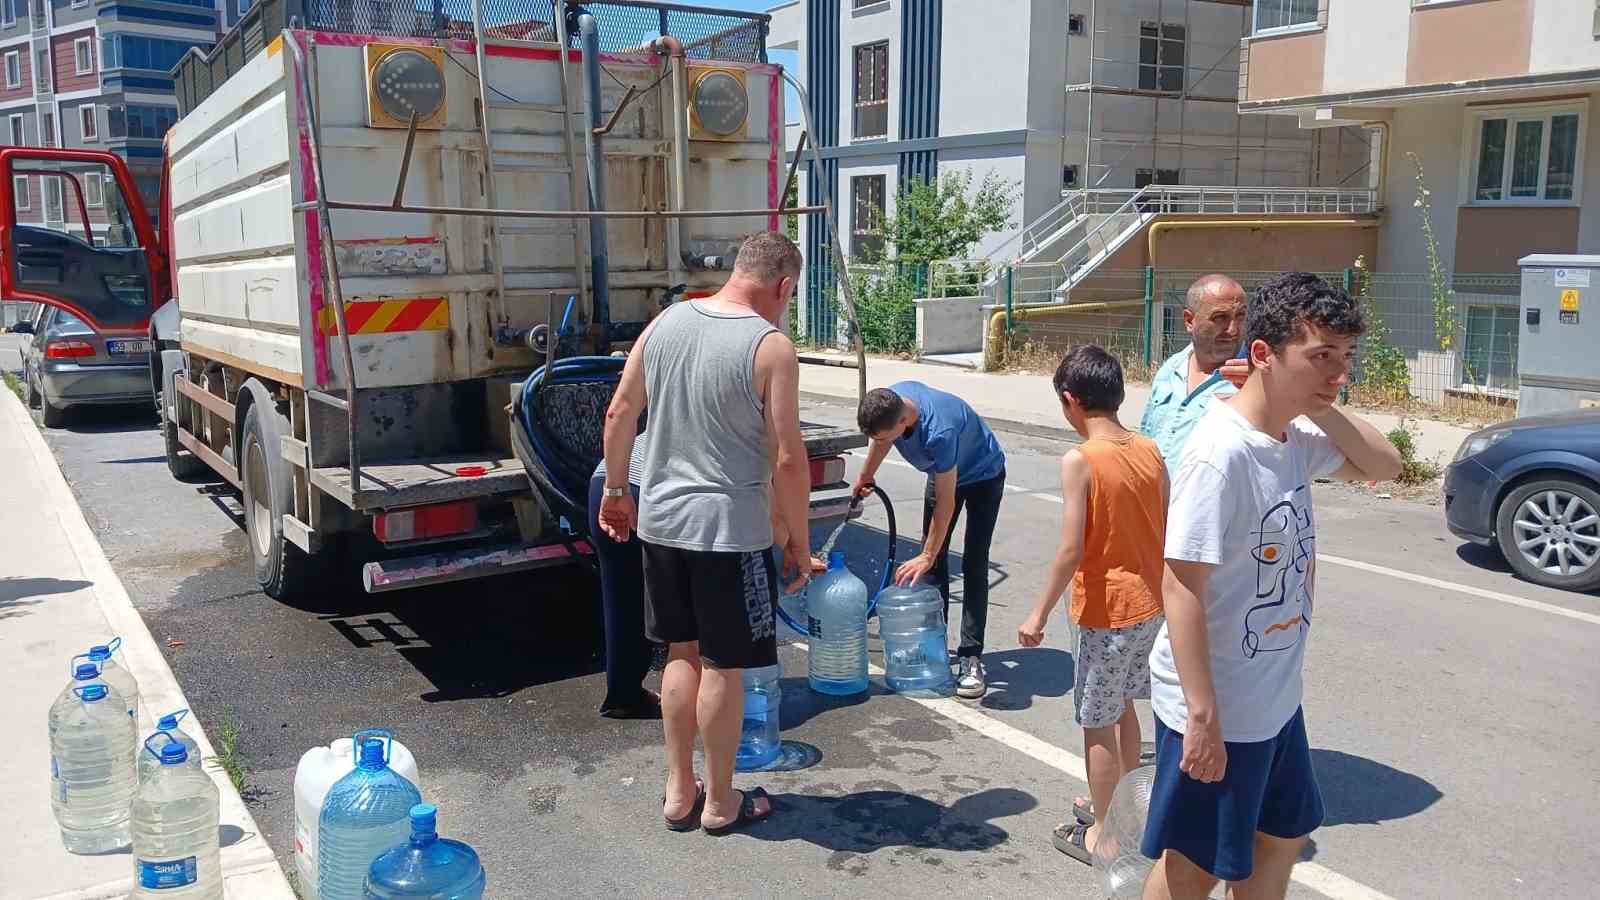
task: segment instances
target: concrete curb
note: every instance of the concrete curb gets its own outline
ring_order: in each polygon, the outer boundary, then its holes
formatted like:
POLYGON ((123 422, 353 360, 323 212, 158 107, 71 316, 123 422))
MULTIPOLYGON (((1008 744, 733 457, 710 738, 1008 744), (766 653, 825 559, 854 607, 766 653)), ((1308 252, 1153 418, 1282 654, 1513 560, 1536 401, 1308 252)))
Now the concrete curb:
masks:
MULTIPOLYGON (((154 713, 190 707, 182 689, 87 522, 56 461, 26 408, 10 390, 3 390, 0 404, 9 423, 27 436, 23 438, 40 469, 49 474, 43 487, 49 499, 39 515, 56 516, 102 613, 113 632, 123 637, 122 662, 139 682, 141 699, 141 735, 154 731, 154 713)), ((244 831, 244 837, 221 851, 226 897, 271 900, 295 900, 296 896, 243 801, 224 771, 213 760, 215 752, 197 716, 192 714, 184 721, 183 729, 193 737, 207 761, 206 770, 219 789, 221 822, 235 824, 244 831)), ((50 899, 92 900, 125 896, 131 885, 131 880, 114 882, 54 895, 50 899)))
MULTIPOLYGON (((984 416, 983 420, 992 430, 1045 439, 1057 440, 1074 444, 1081 443, 1082 439, 1077 432, 1069 427, 1053 427, 988 416, 984 416)), ((800 398, 808 402, 854 409, 857 401, 854 395, 840 395, 819 393, 810 391, 800 391, 800 398)))

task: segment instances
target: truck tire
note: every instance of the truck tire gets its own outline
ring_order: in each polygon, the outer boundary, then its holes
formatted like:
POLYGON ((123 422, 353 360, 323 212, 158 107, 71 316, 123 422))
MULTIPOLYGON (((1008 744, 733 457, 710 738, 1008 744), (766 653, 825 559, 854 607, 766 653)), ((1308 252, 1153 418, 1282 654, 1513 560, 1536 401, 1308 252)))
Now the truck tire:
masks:
POLYGON ((267 391, 253 380, 244 387, 256 394, 246 413, 239 445, 238 464, 249 547, 259 588, 273 599, 287 600, 302 597, 324 583, 337 555, 332 545, 315 555, 307 554, 283 536, 282 517, 292 510, 292 475, 280 449, 280 437, 289 431, 289 423, 276 409, 267 391))
POLYGON ((174 416, 178 415, 176 406, 179 397, 172 383, 176 378, 184 377, 184 365, 181 351, 164 350, 152 359, 152 366, 158 367, 158 372, 154 372, 155 404, 163 435, 166 459, 170 472, 176 480, 187 481, 198 478, 208 472, 208 466, 200 459, 185 448, 178 440, 179 422, 168 416, 166 408, 169 393, 174 406, 174 416))

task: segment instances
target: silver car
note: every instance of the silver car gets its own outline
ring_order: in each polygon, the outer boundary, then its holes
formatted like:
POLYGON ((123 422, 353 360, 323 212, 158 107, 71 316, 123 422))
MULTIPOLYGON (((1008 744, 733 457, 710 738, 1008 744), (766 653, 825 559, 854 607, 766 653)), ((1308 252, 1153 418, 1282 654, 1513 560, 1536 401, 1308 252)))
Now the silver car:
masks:
POLYGON ((150 400, 150 358, 153 342, 140 336, 105 336, 64 310, 43 305, 30 321, 13 326, 13 330, 32 334, 22 351, 25 387, 29 406, 42 408, 43 423, 48 427, 64 426, 69 408, 93 405, 148 404, 150 400))

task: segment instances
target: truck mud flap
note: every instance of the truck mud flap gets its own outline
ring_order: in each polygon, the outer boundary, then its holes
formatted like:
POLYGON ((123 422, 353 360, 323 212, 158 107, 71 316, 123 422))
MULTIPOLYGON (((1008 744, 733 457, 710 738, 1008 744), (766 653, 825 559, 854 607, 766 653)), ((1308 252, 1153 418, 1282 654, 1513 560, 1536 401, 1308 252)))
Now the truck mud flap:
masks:
POLYGON ((369 562, 363 568, 363 586, 368 593, 377 593, 520 572, 579 562, 587 562, 593 557, 593 549, 586 541, 539 545, 507 544, 487 547, 476 547, 457 551, 369 562))

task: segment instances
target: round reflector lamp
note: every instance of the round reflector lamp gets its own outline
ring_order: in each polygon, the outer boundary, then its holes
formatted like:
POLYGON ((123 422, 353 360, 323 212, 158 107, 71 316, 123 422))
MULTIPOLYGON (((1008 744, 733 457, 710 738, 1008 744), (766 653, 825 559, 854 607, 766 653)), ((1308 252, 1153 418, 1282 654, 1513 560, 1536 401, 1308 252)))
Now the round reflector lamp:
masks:
POLYGON ((720 136, 733 135, 744 128, 748 113, 748 101, 743 84, 734 76, 726 72, 713 71, 705 74, 696 82, 692 99, 695 115, 704 129, 720 136))
POLYGON ((403 122, 409 121, 414 111, 419 121, 428 120, 442 107, 445 94, 444 76, 439 66, 427 56, 414 50, 402 49, 387 53, 378 63, 373 72, 377 101, 385 113, 403 122))

